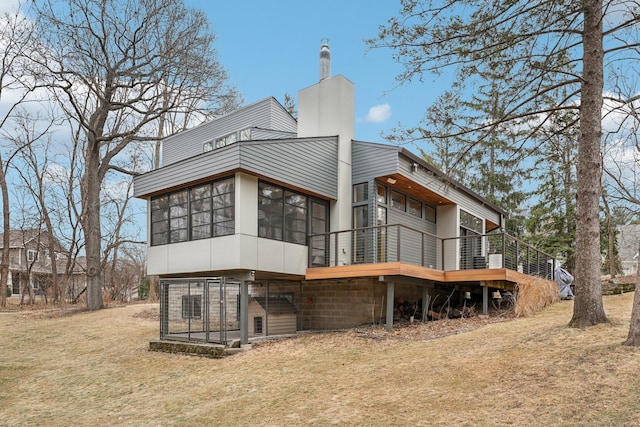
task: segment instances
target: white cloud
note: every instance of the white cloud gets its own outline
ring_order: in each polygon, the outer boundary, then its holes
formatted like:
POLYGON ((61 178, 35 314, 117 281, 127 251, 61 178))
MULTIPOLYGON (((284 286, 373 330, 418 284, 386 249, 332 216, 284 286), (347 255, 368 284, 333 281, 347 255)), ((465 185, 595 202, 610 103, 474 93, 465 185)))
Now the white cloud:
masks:
POLYGON ((2 0, 0 3, 0 15, 7 13, 12 14, 14 14, 18 8, 20 4, 20 0, 2 0))
POLYGON ((374 106, 369 109, 369 113, 365 117, 365 121, 369 122, 380 123, 384 122, 390 118, 392 114, 391 110, 391 106, 387 103, 383 104, 374 106))

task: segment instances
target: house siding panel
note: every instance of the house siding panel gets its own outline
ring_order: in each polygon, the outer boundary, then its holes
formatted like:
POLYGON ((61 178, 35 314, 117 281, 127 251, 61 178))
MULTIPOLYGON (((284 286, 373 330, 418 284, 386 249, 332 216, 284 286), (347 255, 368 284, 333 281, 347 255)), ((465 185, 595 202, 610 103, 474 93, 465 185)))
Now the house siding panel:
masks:
MULTIPOLYGON (((423 243, 423 235, 411 230, 400 228, 401 250, 401 256, 399 261, 420 265, 424 259, 425 266, 437 266, 437 252, 440 246, 436 240, 425 238, 423 243), (424 258, 422 253, 424 250, 424 258)), ((387 220, 388 224, 400 224, 418 231, 427 233, 436 234, 436 224, 424 220, 408 213, 392 208, 388 208, 387 213, 387 220)), ((397 249, 398 229, 396 228, 388 232, 387 245, 392 256, 391 260, 397 260, 397 249)))
POLYGON ((296 132, 297 125, 295 121, 275 99, 271 97, 250 105, 233 113, 224 116, 205 123, 167 138, 163 142, 163 164, 166 166, 202 153, 204 143, 240 130, 251 127, 287 132, 296 132))
POLYGON ((233 144, 226 147, 196 156, 181 162, 172 164, 136 177, 134 181, 134 197, 158 192, 180 186, 237 169, 240 165, 240 144, 233 144))
POLYGON ((297 133, 293 132, 286 132, 282 131, 265 129, 257 128, 251 128, 251 136, 253 140, 267 140, 280 139, 295 138, 297 133))
POLYGON ((281 182, 285 184, 310 191, 320 195, 328 196, 334 200, 337 196, 337 138, 308 139, 248 144, 242 148, 241 167, 246 170, 281 182))
POLYGON ((134 197, 141 197, 216 176, 242 168, 245 171, 332 199, 337 198, 337 138, 309 138, 254 142, 239 142, 150 172, 135 178, 134 189, 134 197))
POLYGON ((366 182, 373 178, 395 173, 398 169, 398 154, 396 147, 354 141, 352 147, 352 175, 354 184, 359 183, 366 182))
POLYGON ((500 225, 500 213, 493 208, 485 204, 480 200, 475 198, 463 190, 453 185, 442 182, 441 180, 429 175, 415 173, 411 171, 412 160, 405 157, 401 156, 398 166, 399 166, 398 172, 431 190, 446 197, 451 200, 463 209, 479 217, 488 219, 500 225))

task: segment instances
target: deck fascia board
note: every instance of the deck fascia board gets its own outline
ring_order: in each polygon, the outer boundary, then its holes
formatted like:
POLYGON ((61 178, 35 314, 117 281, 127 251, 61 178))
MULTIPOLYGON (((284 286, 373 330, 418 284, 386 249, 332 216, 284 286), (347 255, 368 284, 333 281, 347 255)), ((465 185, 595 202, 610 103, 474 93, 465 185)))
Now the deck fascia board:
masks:
POLYGON ((515 283, 528 276, 518 272, 504 268, 442 271, 401 262, 392 262, 388 263, 380 263, 349 265, 333 267, 323 267, 307 268, 305 280, 309 281, 314 280, 346 279, 351 278, 367 278, 385 276, 401 276, 427 280, 444 283, 475 282, 484 282, 505 281, 515 283))

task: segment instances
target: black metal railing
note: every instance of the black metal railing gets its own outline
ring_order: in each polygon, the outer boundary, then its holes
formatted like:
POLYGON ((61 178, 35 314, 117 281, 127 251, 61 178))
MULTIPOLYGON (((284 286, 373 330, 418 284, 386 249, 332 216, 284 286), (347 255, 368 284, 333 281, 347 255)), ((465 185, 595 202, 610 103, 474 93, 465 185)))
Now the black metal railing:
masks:
POLYGON ((555 258, 514 237, 504 233, 479 234, 448 238, 444 238, 400 224, 394 224, 315 234, 308 237, 309 255, 308 264, 310 268, 362 264, 393 262, 402 262, 440 270, 461 270, 506 268, 526 274, 552 279, 556 264, 555 258))
POLYGON ((516 238, 505 233, 490 233, 481 235, 471 235, 442 239, 442 252, 446 254, 458 253, 460 258, 459 265, 459 270, 476 269, 487 269, 504 268, 520 272, 528 275, 537 276, 553 279, 556 266, 556 261, 554 257, 516 238))

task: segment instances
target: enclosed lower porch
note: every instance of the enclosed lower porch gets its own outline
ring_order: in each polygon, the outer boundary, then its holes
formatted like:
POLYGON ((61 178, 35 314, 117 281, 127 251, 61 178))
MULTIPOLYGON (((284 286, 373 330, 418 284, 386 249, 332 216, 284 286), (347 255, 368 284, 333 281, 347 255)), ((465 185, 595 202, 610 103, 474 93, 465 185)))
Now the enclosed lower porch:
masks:
MULTIPOLYGON (((493 308, 514 309, 523 296, 534 295, 537 303, 545 305, 552 302, 558 291, 555 283, 543 278, 529 276, 506 269, 477 270, 474 278, 463 272, 442 272, 401 263, 384 263, 365 266, 345 266, 338 268, 317 269, 304 280, 235 281, 224 278, 195 278, 165 279, 161 280, 160 323, 160 341, 219 344, 228 347, 236 347, 275 337, 293 335, 303 331, 337 330, 366 325, 379 326, 391 330, 397 321, 430 321, 452 316, 465 317, 490 313, 493 308)), ((541 306, 526 309, 537 311, 541 306)))

